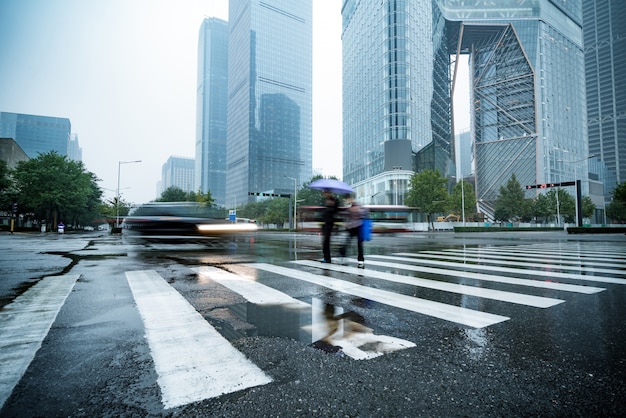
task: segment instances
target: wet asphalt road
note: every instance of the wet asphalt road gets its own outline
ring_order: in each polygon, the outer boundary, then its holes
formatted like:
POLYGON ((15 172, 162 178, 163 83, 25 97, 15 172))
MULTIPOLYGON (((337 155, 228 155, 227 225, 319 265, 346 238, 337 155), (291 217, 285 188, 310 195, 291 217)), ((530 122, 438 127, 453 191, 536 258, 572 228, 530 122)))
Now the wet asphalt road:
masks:
MULTIPOLYGON (((359 417, 472 416, 623 416, 626 390, 626 282, 626 236, 618 234, 570 236, 563 232, 449 234, 423 233, 376 237, 366 245, 366 268, 362 275, 291 262, 320 259, 320 238, 314 234, 262 233, 228 242, 143 242, 97 232, 80 234, 0 235, 0 316, 8 312, 15 301, 50 276, 79 275, 35 355, 0 410, 1 417, 149 416, 282 417, 307 416, 359 417), (272 382, 169 408, 164 407, 165 390, 159 384, 154 355, 146 339, 145 326, 127 279, 126 272, 154 270, 234 347, 271 378, 272 382), (215 267, 241 277, 253 277, 256 282, 310 305, 330 306, 350 314, 377 335, 391 336, 416 345, 364 361, 317 349, 293 336, 287 337, 269 327, 276 317, 257 314, 243 317, 232 314, 246 304, 246 298, 193 269, 200 266, 215 267), (497 315, 508 319, 479 328, 394 306, 352 293, 351 288, 334 289, 303 280, 303 273, 340 282, 497 315), (378 280, 365 274, 369 270, 391 273, 449 283, 560 300, 555 306, 540 308, 408 284, 378 280), (469 273, 559 283, 579 284, 604 289, 590 294, 480 280, 469 273), (401 253, 421 254, 413 263, 397 259, 376 258, 401 253), (292 278, 262 269, 266 265, 295 269, 292 278), (573 273, 577 270, 590 277, 583 279, 562 278, 557 273, 573 273), (439 270, 406 271, 406 264, 439 270), (475 270, 476 263, 496 270, 475 270), (461 267, 428 262, 466 264, 461 267), (538 271, 556 273, 541 277, 538 271)), ((0 360, 0 368, 10 367, 11 360, 0 360)))

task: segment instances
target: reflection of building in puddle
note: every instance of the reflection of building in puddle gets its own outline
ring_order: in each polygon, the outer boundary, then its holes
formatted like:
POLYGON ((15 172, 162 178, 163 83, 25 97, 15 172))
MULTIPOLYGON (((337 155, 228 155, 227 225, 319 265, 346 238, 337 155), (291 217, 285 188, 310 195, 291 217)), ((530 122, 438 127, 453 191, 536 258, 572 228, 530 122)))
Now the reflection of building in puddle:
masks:
POLYGON ((205 266, 195 269, 200 275, 200 280, 208 279, 217 282, 244 297, 248 302, 225 309, 211 311, 211 316, 224 322, 220 332, 228 338, 233 339, 248 336, 274 336, 291 338, 330 352, 340 352, 355 359, 370 359, 386 353, 416 346, 412 342, 384 335, 375 335, 371 329, 363 325, 364 321, 361 316, 353 312, 346 312, 332 305, 327 306, 320 300, 314 298, 311 305, 242 275, 237 274, 212 267, 205 266))
POLYGON ((232 320, 226 321, 232 325, 227 329, 223 329, 223 333, 232 338, 247 336, 275 336, 291 338, 331 353, 344 354, 355 359, 370 359, 390 352, 416 346, 412 342, 384 335, 375 335, 372 329, 365 326, 363 317, 355 312, 350 311, 344 312, 342 308, 327 304, 318 299, 313 299, 313 304, 309 305, 303 302, 288 304, 275 304, 267 305, 248 303, 241 304, 230 307, 230 312, 247 325, 236 326, 232 320))

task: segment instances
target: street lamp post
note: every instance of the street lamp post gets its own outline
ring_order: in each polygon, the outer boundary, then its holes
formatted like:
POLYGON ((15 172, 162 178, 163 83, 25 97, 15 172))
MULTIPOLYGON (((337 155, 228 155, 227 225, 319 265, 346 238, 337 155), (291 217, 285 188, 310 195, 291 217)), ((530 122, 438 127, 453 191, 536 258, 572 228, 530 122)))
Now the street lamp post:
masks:
POLYGON ((297 196, 297 179, 285 175, 283 176, 287 178, 294 181, 294 188, 293 209, 293 230, 295 231, 297 228, 297 218, 296 214, 297 196))
POLYGON ((582 222, 581 223, 582 218, 581 214, 582 208, 578 206, 580 206, 580 202, 581 187, 580 180, 577 179, 577 163, 588 160, 596 155, 592 154, 577 160, 557 160, 565 163, 574 163, 574 179, 576 195, 575 201, 576 215, 576 227, 580 227, 582 222))
POLYGON ((121 165, 123 164, 138 163, 142 161, 140 160, 136 160, 134 161, 118 161, 118 173, 117 180, 116 201, 116 228, 119 228, 119 212, 120 192, 120 179, 121 165))
POLYGON ((462 226, 465 227, 465 221, 466 223, 465 216, 465 207, 464 188, 464 177, 463 174, 461 180, 462 200, 462 226))

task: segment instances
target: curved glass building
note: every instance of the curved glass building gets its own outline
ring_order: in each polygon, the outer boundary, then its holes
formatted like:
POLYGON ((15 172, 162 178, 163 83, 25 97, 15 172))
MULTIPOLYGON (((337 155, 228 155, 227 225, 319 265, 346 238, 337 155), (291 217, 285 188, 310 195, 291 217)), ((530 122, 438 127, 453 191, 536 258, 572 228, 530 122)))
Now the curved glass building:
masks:
MULTIPOLYGON (((588 158, 581 0, 388 0, 376 1, 344 0, 342 9, 343 73, 343 120, 344 180, 356 186, 361 197, 382 192, 390 197, 400 180, 408 175, 405 170, 419 171, 436 168, 445 176, 455 176, 455 159, 452 99, 457 73, 455 64, 462 54, 469 54, 473 167, 479 211, 491 215, 499 190, 514 174, 522 186, 586 179, 588 158), (388 180, 387 184, 375 183, 381 172, 398 172, 398 181, 388 180), (409 152, 412 156, 412 167, 406 167, 406 161, 399 162, 398 157, 409 152), (399 141, 395 146, 384 145, 390 141, 399 141)), ((529 197, 542 189, 527 190, 529 197)), ((392 203, 389 199, 376 203, 392 203)))

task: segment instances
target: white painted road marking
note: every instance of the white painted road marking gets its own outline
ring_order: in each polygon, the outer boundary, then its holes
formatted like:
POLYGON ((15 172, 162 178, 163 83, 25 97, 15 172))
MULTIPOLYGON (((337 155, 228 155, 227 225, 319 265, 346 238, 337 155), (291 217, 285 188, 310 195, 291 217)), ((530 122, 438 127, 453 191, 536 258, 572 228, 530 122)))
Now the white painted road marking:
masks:
POLYGON ((463 269, 467 269, 498 272, 503 272, 521 275, 548 277, 550 279, 568 279, 589 281, 603 283, 626 284, 626 279, 600 276, 595 276, 567 273, 553 272, 540 270, 522 269, 512 268, 501 266, 492 266, 456 263, 432 260, 419 260, 408 258, 390 256, 376 255, 372 255, 371 257, 382 259, 391 260, 396 262, 395 267, 403 266, 398 262, 405 262, 425 264, 455 269, 462 274, 467 274, 463 269))
POLYGON ((334 290, 360 297, 403 309, 477 328, 481 328, 505 321, 510 318, 437 302, 400 294, 383 290, 375 289, 345 281, 317 275, 293 269, 262 263, 251 263, 247 266, 308 282, 334 290))
POLYGON ((518 278, 514 277, 498 276, 488 274, 446 269, 387 262, 370 260, 368 259, 366 264, 384 267, 397 268, 405 270, 457 277, 516 285, 533 287, 564 291, 587 294, 593 294, 606 290, 603 288, 588 286, 575 285, 545 281, 518 278))
POLYGON ((43 279, 2 309, 0 313, 0 409, 2 407, 29 366, 55 320, 59 311, 80 275, 64 275, 62 276, 50 276, 43 279))
POLYGON ((256 386, 269 383, 273 380, 237 350, 223 337, 174 289, 154 270, 126 272, 126 276, 146 330, 146 335, 152 354, 162 394, 162 401, 166 409, 175 407, 256 386))
MULTIPOLYGON (((311 334, 311 340, 307 343, 312 343, 328 335, 327 321, 323 319, 323 310, 319 305, 315 308, 307 303, 294 298, 286 294, 240 275, 210 266, 206 266, 192 269, 201 275, 219 283, 239 294, 252 303, 260 305, 280 304, 289 307, 307 309, 310 314, 311 323, 305 324, 304 328, 311 334)), ((384 335, 374 334, 373 330, 343 318, 343 326, 339 327, 337 332, 327 337, 325 341, 333 345, 341 346, 344 353, 350 357, 357 360, 371 359, 389 352, 415 347, 415 343, 402 339, 384 335), (362 349, 365 345, 372 348, 366 350, 362 349)))
POLYGON ((434 255, 430 251, 428 254, 420 253, 394 253, 393 256, 404 257, 412 257, 416 259, 423 259, 423 258, 455 261, 462 265, 470 263, 479 264, 489 264, 515 266, 531 269, 541 269, 549 271, 559 271, 568 270, 586 274, 587 275, 616 274, 621 273, 621 270, 608 269, 591 267, 587 265, 583 266, 579 263, 576 265, 566 265, 566 263, 561 264, 559 259, 559 264, 552 264, 545 262, 536 260, 530 261, 516 261, 520 259, 519 255, 513 260, 502 261, 493 259, 482 254, 476 255, 450 255, 450 253, 434 255))
POLYGON ((415 277, 400 275, 368 269, 359 269, 352 267, 329 264, 324 264, 314 261, 302 260, 293 262, 311 267, 316 267, 336 271, 352 274, 356 274, 388 281, 449 292, 479 297, 540 308, 548 308, 564 302, 564 300, 497 290, 445 282, 415 277))

